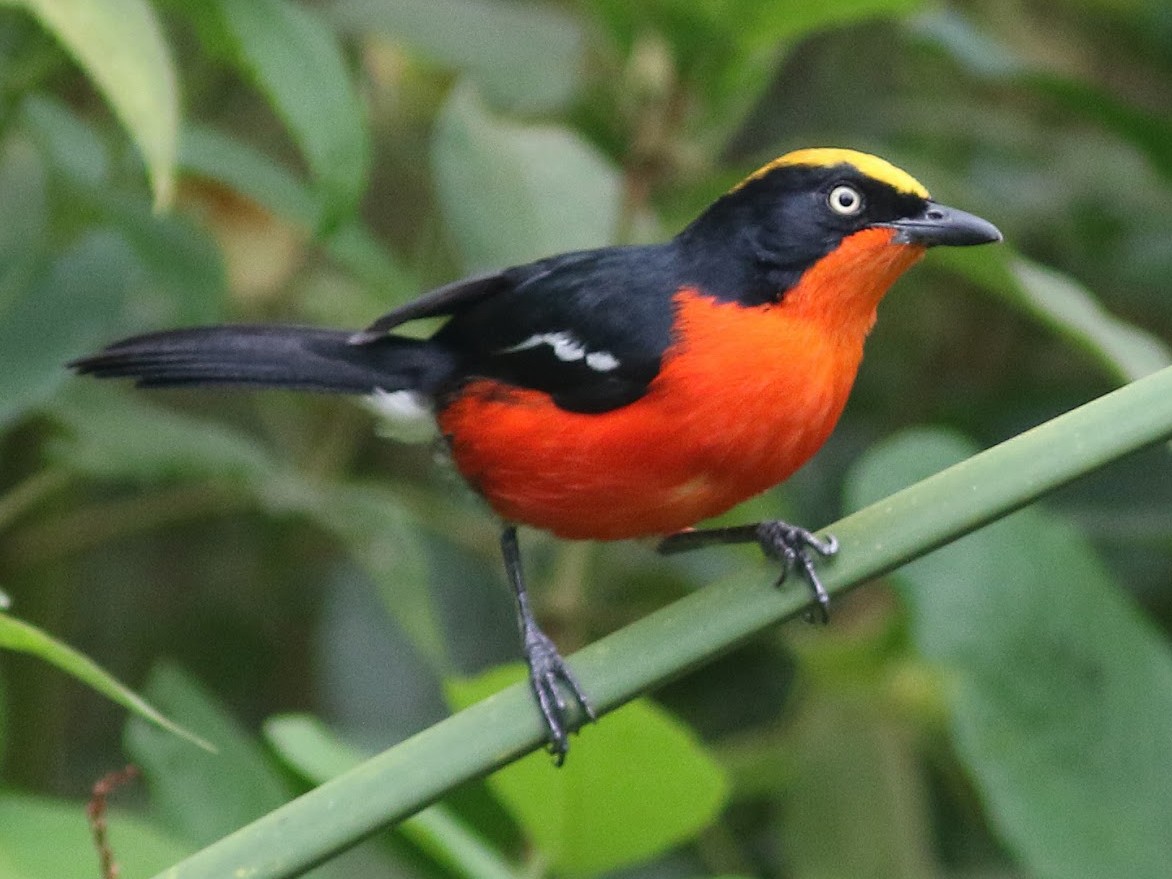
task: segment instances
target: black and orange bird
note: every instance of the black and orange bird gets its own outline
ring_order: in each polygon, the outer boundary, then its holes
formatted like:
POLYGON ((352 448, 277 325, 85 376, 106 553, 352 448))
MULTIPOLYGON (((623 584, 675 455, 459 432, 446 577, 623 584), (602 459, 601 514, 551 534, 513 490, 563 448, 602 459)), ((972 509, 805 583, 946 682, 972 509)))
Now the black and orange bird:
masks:
POLYGON ((836 551, 833 539, 776 520, 723 529, 696 530, 692 527, 785 480, 823 445, 845 407, 879 303, 895 280, 935 245, 976 245, 1001 240, 997 228, 981 218, 934 202, 919 181, 880 158, 851 150, 822 148, 790 152, 749 175, 667 243, 603 248, 563 254, 449 283, 389 312, 361 332, 292 326, 232 325, 180 329, 129 338, 70 365, 83 374, 134 379, 142 387, 214 385, 284 388, 369 395, 389 408, 423 408, 434 417, 456 468, 501 519, 504 566, 514 592, 532 688, 548 729, 550 750, 561 763, 575 716, 594 717, 589 701, 556 648, 534 620, 525 588, 516 529, 525 524, 575 541, 662 537, 661 550, 676 551, 713 542, 755 542, 786 571, 798 567, 824 616, 827 600, 812 558, 836 551), (390 332, 411 320, 438 317, 447 320, 426 340, 390 332))

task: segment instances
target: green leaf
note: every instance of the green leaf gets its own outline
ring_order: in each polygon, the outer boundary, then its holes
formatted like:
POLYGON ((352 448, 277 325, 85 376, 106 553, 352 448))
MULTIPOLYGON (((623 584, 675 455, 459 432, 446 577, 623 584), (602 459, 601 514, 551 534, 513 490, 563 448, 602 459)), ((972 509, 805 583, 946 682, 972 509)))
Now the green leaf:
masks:
MULTIPOLYGON (((397 830, 446 868, 470 879, 517 879, 518 875, 495 849, 444 805, 433 805, 400 824, 397 830)), ((353 768, 369 756, 341 741, 318 719, 305 715, 288 715, 269 719, 265 725, 266 738, 275 751, 304 777, 316 784, 321 784, 353 768)))
POLYGON ((180 142, 179 163, 184 171, 225 184, 273 213, 308 229, 316 228, 320 220, 320 209, 311 192, 291 173, 268 156, 229 135, 208 127, 193 125, 185 127, 180 142))
POLYGON ((108 184, 112 162, 109 149, 93 126, 61 101, 41 94, 34 94, 25 98, 20 105, 19 119, 21 127, 36 145, 45 162, 54 172, 58 172, 70 182, 96 189, 108 184))
MULTIPOLYGON (((107 227, 126 240, 149 280, 134 290, 127 313, 134 314, 134 327, 215 321, 220 315, 227 287, 220 252, 209 233, 183 213, 159 216, 139 194, 121 191, 110 184, 110 155, 92 126, 66 106, 46 98, 30 98, 21 103, 19 137, 10 140, 10 149, 31 140, 40 154, 41 171, 24 161, 26 173, 15 192, 4 193, 3 203, 15 210, 27 207, 27 213, 17 226, 22 268, 36 257, 38 266, 46 258, 37 246, 38 212, 35 203, 23 204, 22 194, 41 176, 52 180, 54 201, 71 206, 61 217, 82 218, 92 226, 107 227)), ((5 301, 5 293, 0 287, 0 309, 5 301)), ((109 318, 119 317, 123 312, 115 308, 109 318)), ((124 324, 117 331, 126 332, 124 324)))
MULTIPOLYGON (((5 792, 0 795, 0 875, 8 879, 62 879, 70 876, 98 876, 98 859, 83 803, 5 792)), ((156 874, 189 853, 189 847, 139 819, 111 810, 108 814, 108 839, 123 876, 137 878, 156 874)))
POLYGON ((310 715, 291 714, 272 717, 264 723, 264 733, 266 740, 276 753, 302 777, 314 784, 321 784, 351 769, 370 756, 340 739, 319 719, 310 715))
POLYGON ((24 294, 46 256, 48 228, 46 177, 43 161, 27 137, 17 135, 5 139, 0 145, 0 314, 14 300, 24 294))
MULTIPOLYGON (((321 226, 321 207, 301 182, 267 156, 228 136, 209 128, 192 127, 184 130, 180 145, 179 163, 182 169, 225 184, 275 214, 311 232, 321 226)), ((416 282, 405 269, 396 262, 381 243, 357 217, 341 219, 336 229, 322 242, 330 256, 340 265, 380 293, 381 305, 394 299, 396 295, 415 288, 416 282)))
POLYGON ((1123 382, 1134 380, 1156 371, 1172 363, 1172 352, 1165 343, 1151 334, 1110 314, 1091 292, 1063 273, 1016 255, 1004 248, 991 249, 942 249, 934 258, 970 281, 1004 298, 1088 352, 1123 382))
POLYGON ((328 233, 354 212, 366 188, 370 159, 370 144, 363 109, 352 85, 340 46, 332 33, 307 7, 282 0, 214 0, 214 8, 231 45, 236 63, 269 101, 288 129, 309 167, 320 200, 319 231, 328 233))
POLYGON ((122 236, 107 231, 91 231, 57 258, 56 262, 32 281, 6 309, 0 306, 0 351, 4 351, 4 369, 0 371, 0 427, 49 397, 68 376, 63 363, 87 351, 110 336, 119 323, 123 299, 128 288, 133 288, 142 278, 142 267, 122 236))
POLYGON ((63 44, 103 94, 142 153, 147 165, 157 209, 169 206, 173 194, 175 157, 179 119, 178 93, 175 70, 161 28, 151 5, 145 0, 13 0, 30 11, 63 44))
POLYGON ((286 503, 315 521, 323 529, 335 534, 375 583, 386 607, 415 645, 438 670, 448 668, 447 648, 428 584, 428 570, 420 538, 405 515, 402 500, 391 491, 372 485, 303 486, 304 492, 287 483, 295 493, 286 503))
POLYGON ((1162 340, 1148 332, 1111 315, 1087 289, 1059 271, 1020 257, 1010 262, 1010 269, 1023 294, 1023 303, 1032 308, 1037 315, 1080 343, 1126 382, 1148 375, 1172 363, 1172 352, 1162 340))
MULTIPOLYGON (((1165 642, 1112 581, 1084 538, 1061 520, 1041 509, 1029 509, 1009 517, 903 568, 897 578, 909 606, 915 645, 945 676, 958 750, 981 790, 994 825, 1031 873, 1043 877, 1164 876, 1172 856, 1166 816, 1172 813, 1172 788, 1160 767, 1172 766, 1172 657, 1165 642)), ((926 431, 902 437, 869 453, 851 481, 850 503, 865 503, 972 453, 972 446, 947 434, 926 431)))
POLYGON ((753 0, 725 0, 725 9, 738 15, 748 45, 763 46, 804 38, 816 33, 862 21, 906 15, 923 5, 923 0, 826 0, 816 3, 760 3, 753 0))
POLYGON ((214 841, 292 798, 292 791, 268 759, 260 745, 196 682, 173 666, 162 665, 153 670, 144 692, 167 712, 202 731, 214 745, 217 753, 209 754, 178 747, 176 741, 141 723, 129 723, 125 737, 126 750, 143 770, 150 787, 152 804, 169 830, 197 845, 214 841))
POLYGON ((670 47, 669 64, 651 79, 659 88, 678 77, 689 91, 688 126, 708 141, 714 153, 733 136, 750 109, 758 103, 788 51, 809 36, 861 20, 902 15, 922 4, 922 0, 828 0, 824 2, 761 2, 757 0, 650 0, 634 3, 623 0, 593 0, 592 6, 626 51, 638 57, 641 49, 654 46, 660 38, 670 47))
MULTIPOLYGON (((8 689, 4 681, 0 678, 0 760, 5 760, 8 756, 12 725, 9 708, 8 689)), ((6 595, 0 592, 0 611, 10 606, 10 598, 6 595)))
POLYGON ((210 751, 215 750, 205 740, 169 719, 87 657, 32 625, 0 612, 0 649, 7 649, 37 657, 53 665, 163 730, 210 751))
POLYGON ((148 276, 148 280, 130 301, 125 310, 134 330, 171 325, 190 325, 215 322, 223 317, 228 284, 221 251, 208 230, 195 222, 191 217, 178 212, 162 217, 149 213, 141 199, 123 196, 107 191, 99 195, 94 206, 102 220, 125 238, 148 276))
POLYGON ((339 0, 328 7, 329 17, 345 31, 359 36, 371 30, 404 42, 434 62, 466 72, 493 104, 518 112, 550 111, 566 104, 577 90, 585 63, 585 41, 581 26, 573 17, 549 5, 479 0, 398 0, 394 4, 373 0, 339 0))
POLYGON ((440 201, 469 271, 520 263, 554 253, 606 245, 612 241, 617 229, 622 189, 619 171, 600 153, 566 128, 552 125, 521 125, 493 116, 469 85, 456 87, 437 121, 432 154, 440 201))
POLYGON ((964 16, 949 8, 941 8, 917 17, 912 23, 914 31, 922 38, 942 49, 969 74, 996 83, 1013 82, 1028 87, 1031 92, 1048 97, 1065 112, 1089 119, 1128 141, 1145 154, 1155 168, 1167 178, 1172 178, 1172 124, 1167 115, 1124 103, 1109 91, 1048 69, 1031 57, 1022 56, 1008 44, 973 26, 964 16))
MULTIPOLYGON (((629 703, 581 732, 564 767, 554 770, 546 753, 536 752, 494 773, 488 783, 523 827, 552 870, 578 876, 592 876, 645 860, 689 839, 712 822, 726 801, 728 780, 689 728, 646 699, 629 703)), ((453 680, 448 683, 449 698, 458 709, 470 705, 525 677, 524 668, 508 665, 471 680, 453 680)))

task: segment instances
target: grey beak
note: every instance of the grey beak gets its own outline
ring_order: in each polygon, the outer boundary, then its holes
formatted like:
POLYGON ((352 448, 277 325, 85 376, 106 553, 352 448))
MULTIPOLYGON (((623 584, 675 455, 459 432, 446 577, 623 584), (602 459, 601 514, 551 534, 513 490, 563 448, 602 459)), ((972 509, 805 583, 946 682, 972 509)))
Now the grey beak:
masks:
POLYGON ((970 213, 929 201, 919 215, 881 224, 898 230, 893 243, 927 246, 943 245, 956 246, 967 246, 998 242, 1004 237, 993 224, 970 213))

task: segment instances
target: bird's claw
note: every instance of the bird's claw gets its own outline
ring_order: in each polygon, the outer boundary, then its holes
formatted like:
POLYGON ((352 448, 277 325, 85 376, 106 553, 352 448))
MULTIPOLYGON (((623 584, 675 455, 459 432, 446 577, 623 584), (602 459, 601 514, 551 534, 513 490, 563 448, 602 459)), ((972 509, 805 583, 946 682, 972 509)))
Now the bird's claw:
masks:
MULTIPOLYGON (((829 623, 829 596, 821 582, 810 554, 811 550, 824 558, 832 557, 839 549, 838 541, 829 534, 824 540, 808 530, 778 520, 762 521, 757 527, 757 540, 766 556, 782 562, 782 569, 775 585, 780 588, 792 569, 799 568, 811 590, 818 605, 820 622, 829 623)), ((806 620, 815 621, 814 611, 807 611, 806 620)))
POLYGON ((562 766, 569 748, 569 735, 586 722, 596 720, 596 715, 570 668, 549 638, 536 626, 526 627, 524 635, 524 649, 529 669, 530 683, 548 732, 548 751, 553 757, 556 766, 562 766), (576 708, 565 698, 568 693, 576 708))

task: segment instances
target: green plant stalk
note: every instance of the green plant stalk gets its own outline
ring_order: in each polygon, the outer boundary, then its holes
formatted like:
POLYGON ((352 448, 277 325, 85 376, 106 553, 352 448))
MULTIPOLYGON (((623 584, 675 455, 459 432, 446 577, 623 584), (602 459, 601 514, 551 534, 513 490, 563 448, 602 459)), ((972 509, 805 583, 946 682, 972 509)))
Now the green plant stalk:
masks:
MULTIPOLYGON (((831 525, 842 546, 838 556, 819 565, 828 592, 842 593, 1032 502, 1042 495, 1131 452, 1172 436, 1172 367, 1131 384, 997 446, 831 525)), ((232 875, 264 879, 298 876, 383 827, 414 814, 463 782, 489 773, 543 744, 544 731, 526 685, 519 684, 448 718, 206 848, 160 875, 160 879, 207 879, 232 875)), ((598 712, 606 712, 719 655, 774 624, 804 612, 810 597, 798 583, 781 590, 768 587, 770 576, 756 566, 684 598, 576 653, 571 664, 598 712)))

